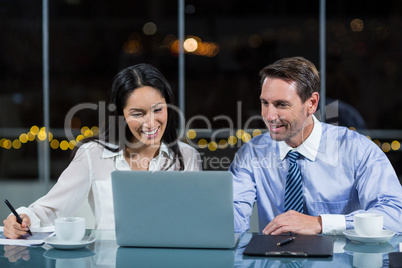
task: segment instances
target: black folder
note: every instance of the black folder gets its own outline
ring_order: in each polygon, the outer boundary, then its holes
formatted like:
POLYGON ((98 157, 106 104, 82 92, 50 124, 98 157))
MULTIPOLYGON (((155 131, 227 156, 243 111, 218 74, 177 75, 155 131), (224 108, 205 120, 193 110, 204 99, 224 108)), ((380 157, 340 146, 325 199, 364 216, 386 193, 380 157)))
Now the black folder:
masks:
POLYGON ((312 235, 254 235, 246 247, 243 253, 244 255, 255 256, 287 257, 331 257, 333 254, 333 240, 332 236, 312 235), (279 246, 276 244, 290 237, 296 237, 292 242, 279 246))
POLYGON ((388 254, 389 258, 389 267, 392 268, 402 268, 402 252, 392 252, 388 254))

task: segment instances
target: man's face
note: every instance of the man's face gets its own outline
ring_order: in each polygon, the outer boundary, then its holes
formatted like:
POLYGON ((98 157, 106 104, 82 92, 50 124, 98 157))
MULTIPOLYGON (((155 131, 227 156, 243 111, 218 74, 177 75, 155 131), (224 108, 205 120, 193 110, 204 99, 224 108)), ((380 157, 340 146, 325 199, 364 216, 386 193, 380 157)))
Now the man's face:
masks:
POLYGON ((297 93, 296 84, 295 82, 287 82, 280 79, 267 77, 263 84, 260 98, 261 102, 261 114, 269 130, 272 139, 278 141, 284 141, 289 145, 293 147, 297 147, 306 139, 313 129, 313 122, 311 114, 314 113, 318 102, 318 94, 314 94, 310 99, 303 103, 297 93))

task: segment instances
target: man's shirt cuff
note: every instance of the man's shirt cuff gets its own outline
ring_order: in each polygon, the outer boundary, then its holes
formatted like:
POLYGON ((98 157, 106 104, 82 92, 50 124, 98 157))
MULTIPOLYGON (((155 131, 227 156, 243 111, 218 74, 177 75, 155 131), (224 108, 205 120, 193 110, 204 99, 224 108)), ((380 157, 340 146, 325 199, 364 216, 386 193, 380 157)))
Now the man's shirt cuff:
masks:
POLYGON ((331 235, 341 235, 344 233, 342 232, 346 230, 346 222, 345 217, 344 215, 324 214, 320 215, 320 216, 322 220, 322 234, 331 235))

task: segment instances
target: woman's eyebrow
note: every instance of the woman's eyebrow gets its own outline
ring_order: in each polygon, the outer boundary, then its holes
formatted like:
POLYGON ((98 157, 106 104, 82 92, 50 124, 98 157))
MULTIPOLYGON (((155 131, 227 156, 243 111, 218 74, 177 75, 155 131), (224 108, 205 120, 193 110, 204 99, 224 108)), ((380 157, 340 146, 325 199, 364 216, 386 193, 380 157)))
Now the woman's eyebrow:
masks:
MULTIPOLYGON (((130 111, 144 111, 144 109, 133 107, 128 110, 130 111)), ((165 104, 163 102, 159 102, 151 106, 151 109, 159 105, 165 104)))
POLYGON ((134 108, 130 108, 129 110, 130 112, 133 111, 145 111, 143 109, 132 107, 134 108))
POLYGON ((164 104, 163 102, 159 102, 154 105, 150 107, 153 108, 159 105, 164 104))

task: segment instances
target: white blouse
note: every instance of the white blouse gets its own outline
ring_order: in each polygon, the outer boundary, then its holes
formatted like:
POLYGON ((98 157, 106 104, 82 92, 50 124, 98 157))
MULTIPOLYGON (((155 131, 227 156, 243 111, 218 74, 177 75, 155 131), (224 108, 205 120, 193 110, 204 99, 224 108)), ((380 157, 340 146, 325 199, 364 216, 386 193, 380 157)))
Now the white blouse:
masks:
MULTIPOLYGON (((54 220, 59 217, 74 216, 87 199, 95 218, 95 227, 98 229, 114 229, 115 227, 111 181, 111 172, 115 170, 132 170, 123 155, 123 150, 116 152, 112 152, 96 142, 88 142, 79 148, 74 158, 69 165, 63 172, 54 186, 47 194, 36 201, 27 208, 22 206, 16 210, 20 214, 26 213, 31 221, 31 226, 43 226, 54 225, 54 220)), ((197 171, 202 169, 201 157, 197 151, 192 147, 184 143, 180 142, 178 144, 183 157, 185 171, 197 171)), ((152 159, 149 165, 149 171, 156 171, 165 169, 166 161, 173 164, 173 153, 166 145, 162 143, 158 156, 152 159)), ((168 171, 175 170, 176 165, 169 165, 168 171)))

